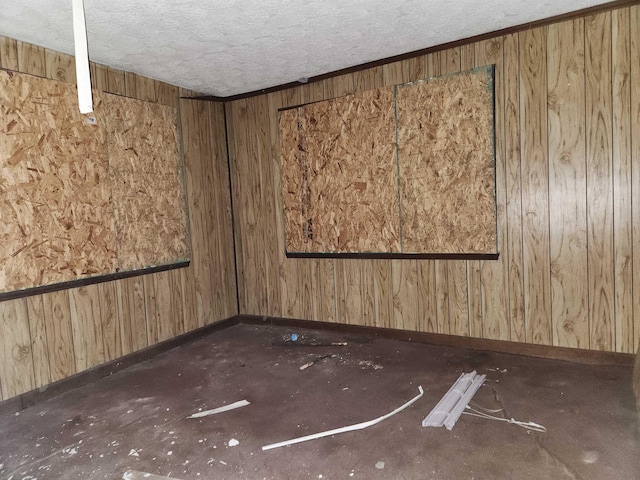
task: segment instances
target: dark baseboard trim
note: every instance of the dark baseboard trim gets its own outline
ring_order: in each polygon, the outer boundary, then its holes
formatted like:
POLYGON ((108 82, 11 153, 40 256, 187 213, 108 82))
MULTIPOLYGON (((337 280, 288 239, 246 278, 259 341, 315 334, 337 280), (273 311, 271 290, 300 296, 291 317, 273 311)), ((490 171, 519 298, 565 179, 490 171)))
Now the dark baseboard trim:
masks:
POLYGON ((365 335, 411 342, 512 354, 594 365, 607 365, 633 367, 635 355, 629 354, 537 345, 503 341, 374 327, 265 316, 245 315, 237 315, 200 328, 69 377, 0 402, 0 415, 19 412, 62 394, 111 375, 129 367, 153 358, 162 353, 197 340, 210 334, 239 324, 254 325, 268 325, 288 327, 294 329, 306 329, 332 331, 347 334, 365 335))
POLYGON ((541 345, 440 334, 384 328, 304 320, 262 316, 242 315, 237 317, 240 324, 267 324, 286 327, 333 331, 351 334, 359 334, 412 342, 494 352, 565 361, 584 364, 595 365, 634 366, 635 355, 631 354, 541 345))
POLYGON ((43 402, 49 399, 111 375, 129 367, 151 359, 165 352, 180 346, 197 340, 214 332, 222 330, 235 325, 239 323, 239 316, 235 316, 213 323, 135 352, 93 368, 11 398, 0 403, 0 415, 8 413, 15 413, 43 402))

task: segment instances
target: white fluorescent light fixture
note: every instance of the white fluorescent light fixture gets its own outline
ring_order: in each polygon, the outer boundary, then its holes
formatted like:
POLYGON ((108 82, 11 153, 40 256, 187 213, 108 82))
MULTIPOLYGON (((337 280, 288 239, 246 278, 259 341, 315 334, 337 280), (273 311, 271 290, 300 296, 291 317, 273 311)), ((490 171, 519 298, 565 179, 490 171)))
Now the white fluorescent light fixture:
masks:
POLYGON ((433 409, 430 413, 422 422, 422 427, 440 427, 444 425, 448 430, 452 430, 455 424, 477 391, 484 382, 486 375, 478 375, 475 370, 470 373, 463 373, 433 409))
POLYGON ((83 0, 72 0, 73 14, 74 41, 75 45, 75 57, 78 97, 80 113, 84 114, 91 113, 93 110, 90 73, 89 66, 87 39, 83 0))

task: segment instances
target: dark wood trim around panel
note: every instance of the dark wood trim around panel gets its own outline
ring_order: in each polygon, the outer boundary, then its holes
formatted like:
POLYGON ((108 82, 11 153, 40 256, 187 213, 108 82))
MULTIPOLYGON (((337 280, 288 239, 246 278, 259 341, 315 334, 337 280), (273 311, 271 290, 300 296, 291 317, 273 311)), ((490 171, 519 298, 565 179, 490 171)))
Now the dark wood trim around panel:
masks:
POLYGON ((189 260, 172 264, 151 267, 137 270, 118 272, 102 275, 89 277, 63 282, 6 292, 0 292, 0 302, 39 294, 43 294, 61 290, 74 288, 111 281, 170 270, 187 267, 191 264, 189 260))
POLYGON ((497 260, 499 257, 499 253, 405 253, 377 253, 373 252, 359 253, 320 253, 298 252, 286 252, 286 258, 320 258, 365 259, 429 259, 452 260, 497 260))
MULTIPOLYGON (((370 62, 311 77, 305 83, 316 82, 342 75, 357 72, 363 70, 436 52, 480 41, 523 31, 602 12, 640 4, 640 0, 614 0, 614 1, 543 19, 474 36, 469 37, 446 43, 370 62)), ((296 81, 250 92, 225 97, 209 95, 180 98, 206 101, 223 102, 228 102, 270 93, 300 86, 303 82, 296 81)))

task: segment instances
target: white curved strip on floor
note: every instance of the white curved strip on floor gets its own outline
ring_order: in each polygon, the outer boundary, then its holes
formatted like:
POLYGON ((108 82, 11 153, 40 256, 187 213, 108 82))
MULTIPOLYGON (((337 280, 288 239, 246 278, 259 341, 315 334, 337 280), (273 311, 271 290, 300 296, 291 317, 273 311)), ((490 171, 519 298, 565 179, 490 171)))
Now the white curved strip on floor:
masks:
POLYGON ((373 420, 335 429, 288 440, 268 445, 262 447, 263 451, 312 440, 338 434, 363 429, 372 426, 398 413, 407 408, 423 396, 423 388, 419 386, 419 394, 409 401, 391 412, 373 420))

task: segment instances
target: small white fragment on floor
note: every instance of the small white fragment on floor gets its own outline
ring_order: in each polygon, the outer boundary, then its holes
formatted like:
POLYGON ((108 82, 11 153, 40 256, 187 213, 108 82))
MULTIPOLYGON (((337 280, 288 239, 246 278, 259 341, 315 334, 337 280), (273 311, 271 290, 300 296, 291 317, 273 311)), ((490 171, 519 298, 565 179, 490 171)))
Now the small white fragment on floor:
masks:
POLYGON ((168 451, 167 454, 169 456, 170 456, 174 453, 172 451, 168 451))
POLYGON ((67 447, 62 450, 62 452, 71 456, 77 454, 78 452, 77 448, 75 447, 67 447))
POLYGON ((128 455, 128 456, 132 456, 139 457, 139 451, 135 449, 131 449, 128 455))
POLYGON ((489 368, 488 370, 502 373, 506 373, 507 371, 507 369, 493 368, 489 368))
POLYGON ((233 447, 239 445, 239 441, 237 439, 233 438, 228 442, 228 446, 233 447))
POLYGON ((220 459, 219 463, 226 466, 227 464, 227 463, 221 460, 220 459))
POLYGON ((129 470, 122 475, 122 480, 178 480, 178 479, 171 477, 162 476, 149 473, 129 470))
POLYGON ((251 404, 245 398, 244 400, 238 401, 231 404, 193 414, 186 418, 198 418, 210 415, 221 413, 238 408, 251 404))
POLYGON ((358 362, 358 366, 364 367, 373 368, 374 370, 383 369, 383 365, 376 364, 368 360, 362 360, 358 362))
POLYGON ((379 470, 380 470, 384 469, 385 465, 385 462, 383 461, 379 461, 375 464, 375 468, 379 470))
POLYGON ((599 456, 598 452, 592 451, 585 451, 582 456, 582 460, 584 463, 591 464, 595 463, 598 460, 599 456))

